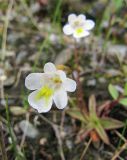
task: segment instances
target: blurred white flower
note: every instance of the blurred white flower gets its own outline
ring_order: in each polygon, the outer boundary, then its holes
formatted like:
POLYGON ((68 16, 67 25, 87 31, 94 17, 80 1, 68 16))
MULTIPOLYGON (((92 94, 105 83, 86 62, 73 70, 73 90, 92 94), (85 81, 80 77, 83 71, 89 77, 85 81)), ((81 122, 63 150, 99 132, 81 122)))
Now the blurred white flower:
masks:
POLYGON ((68 17, 68 22, 63 28, 63 32, 67 35, 73 35, 73 37, 77 39, 78 38, 80 38, 88 36, 90 33, 89 31, 94 28, 95 24, 94 21, 90 20, 87 20, 85 15, 81 14, 77 16, 75 15, 77 14, 70 14, 68 17))
POLYGON ((27 76, 25 80, 25 85, 28 89, 33 90, 34 90, 28 97, 28 101, 30 105, 34 108, 38 110, 39 113, 46 112, 47 112, 50 110, 54 100, 56 106, 58 109, 62 109, 65 107, 66 107, 68 101, 67 92, 74 92, 76 89, 76 82, 73 80, 69 78, 67 78, 65 72, 61 70, 57 70, 54 64, 50 62, 48 63, 46 63, 44 67, 44 73, 32 73, 27 76))

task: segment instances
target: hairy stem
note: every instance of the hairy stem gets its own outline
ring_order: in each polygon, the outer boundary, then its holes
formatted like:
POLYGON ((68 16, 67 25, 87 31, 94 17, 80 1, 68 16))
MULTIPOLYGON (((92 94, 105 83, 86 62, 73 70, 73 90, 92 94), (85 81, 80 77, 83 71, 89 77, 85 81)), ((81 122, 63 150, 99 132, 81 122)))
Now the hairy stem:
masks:
POLYGON ((87 109, 85 101, 84 102, 83 91, 82 86, 80 80, 80 76, 79 61, 79 54, 78 49, 79 48, 75 47, 74 57, 75 57, 76 70, 76 74, 75 79, 77 83, 77 98, 78 106, 83 114, 86 115, 87 113, 87 109))

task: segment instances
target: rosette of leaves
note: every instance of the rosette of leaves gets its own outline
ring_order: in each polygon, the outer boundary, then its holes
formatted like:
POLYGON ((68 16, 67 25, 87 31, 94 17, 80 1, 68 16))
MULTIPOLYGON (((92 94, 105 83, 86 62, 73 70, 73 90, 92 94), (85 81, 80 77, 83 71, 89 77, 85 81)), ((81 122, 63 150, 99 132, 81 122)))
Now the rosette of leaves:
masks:
POLYGON ((107 136, 106 130, 110 130, 120 128, 124 126, 124 123, 118 120, 111 118, 107 116, 106 117, 101 114, 102 112, 102 108, 100 112, 100 107, 102 106, 97 106, 95 96, 93 95, 91 95, 89 99, 88 108, 88 112, 87 114, 83 114, 78 108, 73 108, 69 110, 68 111, 67 113, 74 118, 82 122, 81 129, 79 133, 81 138, 82 139, 89 135, 94 131, 94 132, 104 143, 109 144, 110 144, 108 134, 107 136))

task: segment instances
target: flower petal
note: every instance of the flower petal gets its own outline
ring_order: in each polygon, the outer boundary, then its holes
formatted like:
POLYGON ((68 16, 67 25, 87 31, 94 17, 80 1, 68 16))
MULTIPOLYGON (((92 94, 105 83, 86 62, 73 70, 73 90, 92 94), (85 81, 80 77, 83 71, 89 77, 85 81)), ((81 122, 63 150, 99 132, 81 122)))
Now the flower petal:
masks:
POLYGON ((64 87, 66 91, 73 92, 76 90, 76 82, 73 80, 69 78, 66 78, 66 79, 63 84, 63 89, 64 87))
POLYGON ((59 75, 61 80, 64 81, 66 80, 66 76, 65 72, 61 70, 57 70, 57 74, 59 75))
POLYGON ((44 67, 44 71, 45 73, 54 72, 56 71, 56 68, 54 64, 50 62, 49 62, 45 64, 44 67))
POLYGON ((87 30, 86 32, 83 28, 81 32, 77 31, 77 29, 76 29, 73 35, 75 39, 76 38, 80 38, 88 36, 90 34, 87 30))
POLYGON ((41 88, 44 84, 44 80, 45 74, 43 73, 32 73, 28 75, 25 79, 25 84, 26 88, 30 89, 31 90, 35 90, 41 88))
POLYGON ((94 28, 95 24, 95 22, 91 20, 86 20, 84 24, 84 29, 87 30, 92 30, 90 29, 94 28))
POLYGON ((85 21, 86 20, 86 16, 82 14, 79 14, 81 15, 77 15, 79 16, 77 17, 79 21, 85 21))
POLYGON ((69 24, 76 20, 77 17, 76 14, 73 13, 68 16, 68 20, 69 24))
POLYGON ((49 98, 48 101, 44 98, 43 98, 39 100, 36 99, 36 96, 38 92, 38 90, 34 91, 28 96, 28 101, 30 105, 40 113, 44 113, 49 111, 51 109, 52 103, 52 97, 49 98))
POLYGON ((73 32, 73 30, 69 24, 66 24, 63 28, 63 30, 64 34, 69 35, 71 35, 73 32))
POLYGON ((58 91, 54 94, 53 99, 55 103, 57 108, 60 109, 64 109, 62 108, 66 107, 68 101, 67 92, 64 91, 64 90, 60 90, 58 91))

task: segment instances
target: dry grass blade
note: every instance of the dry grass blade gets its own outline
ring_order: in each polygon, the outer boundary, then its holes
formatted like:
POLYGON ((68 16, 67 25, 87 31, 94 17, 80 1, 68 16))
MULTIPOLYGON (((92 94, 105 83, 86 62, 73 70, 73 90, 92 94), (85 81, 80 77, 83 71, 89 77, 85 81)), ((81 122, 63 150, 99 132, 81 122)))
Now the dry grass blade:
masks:
POLYGON ((92 139, 90 139, 85 148, 80 158, 80 160, 83 160, 83 158, 85 155, 91 143, 92 139))
POLYGON ((119 156, 122 152, 123 150, 127 148, 127 142, 126 142, 120 147, 121 148, 117 150, 111 160, 116 160, 118 158, 116 157, 120 157, 119 156))
POLYGON ((2 128, 2 122, 0 122, 0 148, 2 156, 2 160, 8 160, 6 151, 4 142, 4 138, 2 128))
POLYGON ((116 130, 115 131, 116 134, 119 138, 120 136, 120 139, 124 141, 124 144, 117 150, 116 150, 115 154, 112 155, 114 155, 111 160, 116 160, 116 158, 120 158, 120 155, 125 148, 126 150, 127 145, 127 141, 123 135, 121 134, 116 130))
POLYGON ((6 45, 7 37, 7 33, 9 22, 9 17, 11 13, 12 8, 14 3, 14 0, 10 0, 9 3, 6 15, 4 25, 3 37, 2 44, 2 51, 1 60, 3 61, 5 59, 6 51, 6 45))

